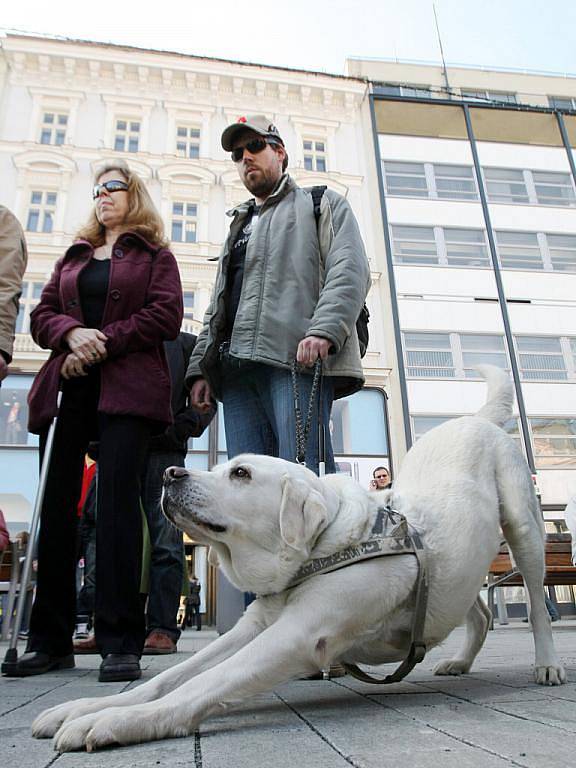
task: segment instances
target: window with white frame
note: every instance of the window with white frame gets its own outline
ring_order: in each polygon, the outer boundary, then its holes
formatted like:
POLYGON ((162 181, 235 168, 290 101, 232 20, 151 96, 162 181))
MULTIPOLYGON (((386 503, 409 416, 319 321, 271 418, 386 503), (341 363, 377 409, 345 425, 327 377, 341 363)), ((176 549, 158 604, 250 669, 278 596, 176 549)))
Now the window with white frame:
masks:
POLYGON ((304 168, 309 171, 327 172, 326 141, 309 138, 303 138, 303 148, 304 168))
POLYGON ((397 162, 393 161, 383 161, 386 189, 387 193, 391 195, 417 197, 428 197, 429 195, 424 163, 397 162))
POLYGON ((200 128, 194 126, 178 125, 176 131, 176 155, 189 159, 198 159, 200 155, 200 140, 201 132, 200 128))
POLYGON ((479 267, 487 267, 491 264, 485 240, 484 231, 480 230, 457 228, 447 228, 443 229, 446 246, 447 263, 452 266, 479 267))
POLYGON ((455 200, 459 199, 468 200, 478 200, 478 194, 474 174, 471 166, 448 165, 440 164, 434 164, 433 166, 435 185, 438 198, 455 200))
POLYGON ((503 336, 488 334, 459 334, 459 338, 462 357, 462 362, 465 378, 479 378, 480 375, 477 369, 477 365, 490 364, 508 370, 508 360, 503 336))
POLYGON ((407 376, 418 378, 453 378, 455 373, 449 333, 422 333, 404 332, 405 359, 407 376))
POLYGON ((26 230, 30 232, 51 233, 53 229, 54 218, 57 202, 57 193, 44 190, 36 190, 31 192, 27 218, 26 230))
POLYGON ((515 336, 518 353, 521 376, 524 380, 546 380, 555 381, 567 379, 567 372, 560 339, 556 337, 532 336, 515 336))
POLYGON ((433 227, 417 227, 394 225, 391 228, 394 260, 398 264, 420 264, 437 265, 439 260, 433 227))
POLYGON ((185 290, 183 293, 183 297, 184 317, 188 319, 192 319, 194 311, 195 295, 194 291, 190 290, 185 290))
POLYGON ((114 144, 114 150, 124 152, 137 153, 139 150, 140 134, 141 124, 139 120, 124 118, 116 119, 115 125, 114 144))
POLYGON ((554 271, 561 271, 576 272, 576 235, 565 235, 547 234, 546 238, 552 267, 554 271))
POLYGON ((576 110, 576 99, 570 97, 552 96, 548 96, 549 106, 555 109, 566 110, 576 110))
POLYGON ((29 332, 29 323, 30 313, 38 303, 44 286, 44 282, 38 281, 24 281, 22 288, 22 293, 19 302, 19 310, 16 323, 15 332, 20 334, 29 332))
POLYGON ((575 371, 576 371, 576 338, 570 338, 569 341, 570 349, 572 357, 572 366, 575 371))
POLYGON ((517 98, 516 93, 503 91, 502 92, 479 89, 461 89, 461 96, 467 99, 471 99, 495 101, 505 103, 510 103, 514 104, 517 103, 517 98))
POLYGON ((40 136, 40 144, 61 146, 65 143, 68 120, 68 115, 65 113, 51 112, 43 112, 40 136))
POLYGON ((532 171, 536 193, 537 202, 542 205, 563 206, 573 207, 576 203, 576 198, 570 173, 532 171))
POLYGON ((432 98, 432 92, 429 86, 417 86, 395 85, 384 85, 378 87, 379 93, 390 95, 406 96, 407 97, 432 98))
POLYGON ((198 208, 197 204, 193 203, 178 201, 173 201, 172 206, 171 229, 171 239, 173 242, 190 243, 195 243, 197 240, 197 222, 198 208))
POLYGON ((530 417, 529 421, 532 433, 536 466, 540 468, 576 468, 576 418, 542 417, 530 417))
POLYGON ((544 266, 537 235, 537 233, 500 231, 496 231, 495 234, 500 264, 503 269, 543 270, 544 266))
POLYGON ((523 172, 522 170, 505 168, 484 168, 483 171, 485 181, 487 196, 490 202, 505 203, 526 204, 530 202, 523 172))

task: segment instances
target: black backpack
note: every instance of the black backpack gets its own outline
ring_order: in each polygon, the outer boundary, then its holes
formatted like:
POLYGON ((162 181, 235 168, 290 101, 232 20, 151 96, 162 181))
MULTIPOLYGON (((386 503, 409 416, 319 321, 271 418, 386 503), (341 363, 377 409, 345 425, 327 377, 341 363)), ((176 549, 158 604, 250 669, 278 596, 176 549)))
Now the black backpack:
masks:
MULTIPOLYGON (((369 333, 368 326, 370 314, 365 302, 356 321, 356 328, 359 344, 361 359, 365 356, 368 347, 369 339, 369 333)), ((321 213, 321 201, 324 193, 327 188, 324 184, 323 186, 314 186, 309 190, 312 198, 317 229, 321 213)))

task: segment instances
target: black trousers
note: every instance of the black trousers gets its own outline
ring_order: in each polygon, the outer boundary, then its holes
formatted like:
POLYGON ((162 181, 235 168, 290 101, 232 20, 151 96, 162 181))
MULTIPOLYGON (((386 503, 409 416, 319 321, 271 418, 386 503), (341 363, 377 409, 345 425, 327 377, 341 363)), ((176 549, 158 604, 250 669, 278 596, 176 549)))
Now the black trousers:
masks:
MULTIPOLYGON (((72 654, 72 638, 75 627, 76 606, 77 506, 80 495, 85 452, 90 441, 99 440, 99 475, 97 503, 95 633, 101 654, 116 653, 141 654, 145 637, 145 620, 140 591, 142 548, 142 521, 140 505, 140 481, 150 435, 150 422, 139 417, 106 415, 97 413, 100 379, 98 369, 92 369, 90 375, 65 382, 42 509, 38 546, 38 574, 36 595, 31 617, 28 650, 45 652, 54 655, 72 654)), ((48 431, 40 438, 40 457, 42 461, 48 431)))

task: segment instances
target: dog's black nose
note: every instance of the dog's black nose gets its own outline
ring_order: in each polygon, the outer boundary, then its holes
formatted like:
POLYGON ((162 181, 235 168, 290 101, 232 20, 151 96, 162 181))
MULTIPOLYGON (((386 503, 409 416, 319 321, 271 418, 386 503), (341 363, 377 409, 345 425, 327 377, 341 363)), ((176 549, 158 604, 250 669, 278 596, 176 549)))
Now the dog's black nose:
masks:
POLYGON ((172 483, 177 482, 183 479, 188 476, 188 471, 184 468, 176 466, 173 466, 166 469, 164 473, 164 485, 169 485, 172 483))

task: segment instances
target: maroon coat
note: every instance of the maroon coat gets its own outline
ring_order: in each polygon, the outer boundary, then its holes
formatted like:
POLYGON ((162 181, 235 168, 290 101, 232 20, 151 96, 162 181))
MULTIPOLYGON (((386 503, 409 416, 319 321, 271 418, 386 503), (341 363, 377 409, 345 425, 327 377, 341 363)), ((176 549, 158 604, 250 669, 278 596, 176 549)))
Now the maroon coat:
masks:
MULTIPOLYGON (((175 338, 179 332, 183 314, 182 291, 178 268, 173 254, 166 248, 152 245, 136 232, 128 232, 121 235, 113 246, 108 290, 101 329, 108 338, 106 345, 108 357, 101 365, 101 388, 98 410, 104 413, 141 416, 156 421, 160 430, 172 422, 170 380, 162 342, 175 338)), ((80 240, 73 244, 56 264, 52 275, 42 292, 40 302, 31 314, 31 333, 37 344, 53 352, 36 377, 28 397, 30 432, 37 433, 47 427, 55 414, 61 367, 69 349, 63 338, 71 328, 84 326, 78 288, 79 275, 95 251, 90 243, 80 240)))

